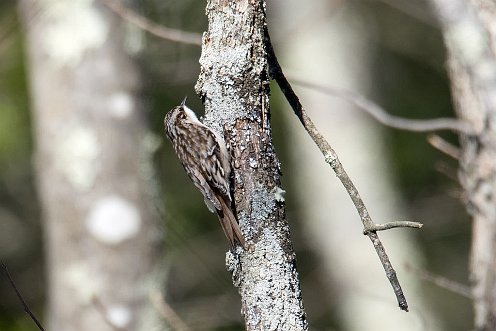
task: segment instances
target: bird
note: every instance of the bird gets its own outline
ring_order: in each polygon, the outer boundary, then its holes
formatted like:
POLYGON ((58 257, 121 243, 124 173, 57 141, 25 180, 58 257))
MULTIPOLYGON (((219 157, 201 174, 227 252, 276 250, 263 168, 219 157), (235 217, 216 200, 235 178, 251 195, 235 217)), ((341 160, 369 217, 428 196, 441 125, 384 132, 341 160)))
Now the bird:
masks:
POLYGON ((232 170, 231 159, 224 140, 219 134, 201 122, 197 117, 194 111, 186 107, 186 97, 180 105, 170 110, 165 116, 164 121, 165 133, 172 145, 182 165, 189 177, 202 194, 209 211, 217 213, 223 231, 230 244, 231 249, 235 249, 238 242, 247 251, 248 246, 240 228, 233 209, 233 201, 230 183, 232 170))

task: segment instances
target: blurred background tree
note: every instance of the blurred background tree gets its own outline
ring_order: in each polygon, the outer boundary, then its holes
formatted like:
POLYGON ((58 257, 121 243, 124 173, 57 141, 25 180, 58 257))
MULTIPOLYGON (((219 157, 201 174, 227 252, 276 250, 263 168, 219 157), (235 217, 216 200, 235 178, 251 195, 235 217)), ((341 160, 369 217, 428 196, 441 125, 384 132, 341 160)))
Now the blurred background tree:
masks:
MULTIPOLYGON (((428 145, 425 135, 382 127, 344 102, 298 87, 301 99, 338 152, 377 221, 400 219, 418 220, 426 224, 421 231, 395 230, 381 235, 401 278, 413 312, 408 314, 399 312, 377 259, 361 233, 359 220, 342 188, 325 167, 317 150, 300 144, 307 140, 280 94, 274 89, 272 101, 272 120, 277 148, 282 164, 284 184, 288 192, 287 205, 303 288, 303 295, 311 330, 361 330, 367 318, 362 312, 369 310, 375 319, 374 330, 398 330, 398 324, 436 330, 465 330, 471 328, 473 319, 470 300, 422 280, 402 267, 407 263, 463 283, 468 283, 467 265, 471 225, 460 201, 460 187, 455 177, 457 164, 428 145), (372 289, 359 278, 343 286, 343 279, 358 273, 374 274, 378 282, 372 289), (335 245, 339 237, 349 242, 354 254, 342 256, 346 249, 335 245)), ((353 90, 371 98, 395 115, 411 118, 432 118, 453 116, 448 83, 444 67, 445 56, 442 38, 431 11, 425 2, 400 0, 320 1, 296 4, 276 0, 268 3, 269 29, 281 62, 292 77, 353 90)), ((100 4, 97 9, 125 30, 124 43, 137 64, 141 86, 137 94, 143 106, 140 110, 160 144, 153 157, 158 172, 154 181, 161 183, 164 197, 151 201, 155 208, 166 210, 164 219, 166 246, 161 255, 166 272, 165 299, 193 330, 238 330, 242 328, 239 299, 224 265, 225 241, 215 219, 204 206, 201 196, 190 183, 168 143, 162 143, 163 115, 187 95, 192 109, 203 109, 193 90, 199 71, 200 47, 160 39, 118 19, 100 4)), ((36 191, 33 146, 39 143, 32 130, 30 108, 33 104, 26 84, 31 68, 26 66, 25 33, 17 17, 17 1, 2 1, 0 5, 0 222, 0 256, 9 266, 26 298, 40 315, 44 312, 47 287, 45 249, 47 242, 43 239, 40 203, 42 191, 36 191)), ((207 29, 203 2, 183 0, 147 1, 126 4, 145 17, 166 26, 200 33, 207 29)), ((35 330, 5 280, 0 285, 0 330, 35 330)), ((455 135, 440 133, 446 139, 456 144, 455 135)), ((25 25, 33 24, 27 16, 25 25)))

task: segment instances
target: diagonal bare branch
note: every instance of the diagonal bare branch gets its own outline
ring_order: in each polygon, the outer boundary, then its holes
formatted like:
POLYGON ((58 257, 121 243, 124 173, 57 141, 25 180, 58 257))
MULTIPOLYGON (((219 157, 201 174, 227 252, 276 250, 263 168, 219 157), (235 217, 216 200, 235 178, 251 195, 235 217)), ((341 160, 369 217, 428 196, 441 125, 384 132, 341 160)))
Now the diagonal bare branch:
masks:
POLYGON ((410 271, 421 279, 428 281, 434 284, 439 287, 460 295, 469 299, 473 299, 473 295, 470 286, 459 283, 447 278, 433 273, 426 270, 418 269, 408 264, 405 266, 408 271, 410 271))
POLYGON ((468 134, 475 134, 474 129, 467 123, 454 118, 447 118, 425 119, 419 120, 403 118, 391 115, 385 110, 374 102, 357 93, 347 90, 330 87, 300 79, 289 77, 293 84, 309 88, 327 95, 334 96, 349 102, 367 113, 380 123, 386 126, 402 130, 418 132, 426 132, 446 130, 468 134))
POLYGON ((153 22, 138 14, 134 11, 123 5, 119 2, 114 0, 100 0, 101 2, 119 16, 140 28, 158 37, 171 41, 200 46, 201 44, 201 34, 197 33, 187 32, 177 29, 170 28, 153 22))
POLYGON ((392 224, 375 224, 372 220, 368 211, 355 186, 347 174, 338 157, 334 150, 317 129, 314 124, 308 116, 297 96, 281 69, 271 43, 267 29, 265 32, 265 40, 269 66, 269 73, 271 78, 275 80, 298 118, 312 139, 321 151, 325 158, 326 163, 328 163, 342 183, 353 202, 357 210, 364 227, 364 234, 368 236, 372 243, 385 271, 387 277, 390 282, 397 299, 400 309, 408 312, 408 305, 395 271, 384 248, 377 234, 377 231, 395 227, 411 227, 415 223, 415 228, 420 228, 423 224, 412 222, 405 222, 399 221, 392 224))
MULTIPOLYGON (((427 132, 443 130, 449 130, 469 134, 475 134, 474 130, 469 124, 453 118, 444 118, 420 120, 411 119, 407 119, 391 115, 381 107, 372 101, 359 94, 354 92, 327 86, 288 76, 293 84, 303 86, 328 95, 340 98, 353 104, 367 113, 380 123, 386 126, 398 129, 417 132, 427 132)), ((99 0, 106 6, 122 18, 153 35, 166 40, 201 46, 201 34, 174 29, 158 24, 137 13, 116 0, 99 0)))
POLYGON ((160 314, 167 322, 171 326, 173 330, 180 331, 191 331, 191 329, 181 318, 177 313, 165 300, 162 294, 158 291, 154 291, 149 293, 149 298, 155 308, 160 314))
POLYGON ((36 325, 37 327, 40 331, 44 331, 45 330, 37 318, 31 310, 25 301, 19 290, 16 285, 6 265, 2 262, 0 262, 0 269, 1 267, 3 273, 7 278, 15 293, 17 297, 21 303, 24 309, 24 310, 30 317, 36 325))

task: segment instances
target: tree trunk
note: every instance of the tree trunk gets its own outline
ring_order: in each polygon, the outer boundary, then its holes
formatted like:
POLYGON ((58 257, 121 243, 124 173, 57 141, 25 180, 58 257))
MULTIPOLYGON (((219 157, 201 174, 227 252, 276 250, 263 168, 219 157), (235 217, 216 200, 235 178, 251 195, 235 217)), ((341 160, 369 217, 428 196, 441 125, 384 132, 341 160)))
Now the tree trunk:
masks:
POLYGON ((148 128, 145 123, 143 111, 136 96, 141 83, 135 65, 123 47, 123 35, 117 20, 105 10, 91 1, 45 1, 23 0, 19 9, 26 33, 27 51, 35 133, 38 188, 43 210, 49 281, 48 330, 152 330, 157 324, 148 300, 148 291, 158 280, 152 278, 160 240, 150 192, 151 166, 151 153, 148 128))
POLYGON ((227 266, 233 274, 233 281, 241 293, 242 308, 247 330, 307 330, 307 324, 302 302, 294 251, 291 244, 288 224, 286 220, 281 188, 279 163, 273 149, 269 115, 269 85, 266 55, 264 44, 265 10, 265 1, 229 1, 212 0, 207 2, 208 29, 203 39, 202 55, 200 60, 201 72, 196 89, 204 102, 206 111, 205 124, 224 135, 233 155, 235 204, 241 229, 253 249, 249 252, 243 252, 240 246, 236 252, 227 254, 227 266))
POLYGON ((456 0, 432 0, 442 27, 448 54, 448 67, 451 80, 453 97, 459 118, 471 124, 476 132, 472 135, 461 135, 461 152, 459 177, 465 192, 467 208, 473 219, 473 232, 470 267, 471 278, 473 288, 476 330, 496 330, 496 51, 494 43, 496 39, 496 3, 489 1, 476 0, 472 1, 456 0))

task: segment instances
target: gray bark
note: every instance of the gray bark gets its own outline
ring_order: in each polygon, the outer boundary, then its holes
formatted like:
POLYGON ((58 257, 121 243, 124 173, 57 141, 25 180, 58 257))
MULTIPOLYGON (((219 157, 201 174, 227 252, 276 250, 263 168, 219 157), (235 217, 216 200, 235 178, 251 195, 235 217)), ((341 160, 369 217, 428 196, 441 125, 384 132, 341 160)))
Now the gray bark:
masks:
POLYGON ((496 5, 493 1, 475 0, 471 1, 457 0, 431 0, 440 20, 448 54, 448 66, 452 87, 452 92, 456 110, 459 118, 471 124, 475 130, 475 135, 461 135, 461 152, 459 177, 465 192, 467 208, 473 219, 473 232, 471 252, 470 270, 474 300, 475 326, 478 330, 496 330, 496 324, 496 117, 496 50, 494 42, 496 38, 496 5))
POLYGON ((82 330, 152 330, 159 326, 148 299, 148 291, 157 281, 154 277, 160 238, 150 194, 151 160, 150 137, 137 96, 140 80, 135 66, 123 47, 123 37, 117 19, 92 1, 74 0, 68 1, 22 0, 19 9, 26 33, 26 45, 31 89, 38 188, 43 210, 48 270, 48 329, 73 331, 82 330))
POLYGON ((196 88, 198 93, 204 101, 206 112, 205 123, 225 136, 233 154, 235 203, 242 231, 253 249, 246 253, 239 247, 236 252, 227 254, 227 266, 233 274, 233 281, 241 293, 242 310, 247 330, 306 330, 307 326, 295 262, 295 255, 290 241, 289 228, 285 215, 280 178, 279 162, 273 149, 269 115, 269 85, 264 41, 265 11, 265 1, 240 1, 212 0, 207 5, 209 27, 203 38, 202 55, 200 60, 201 72, 196 88))

